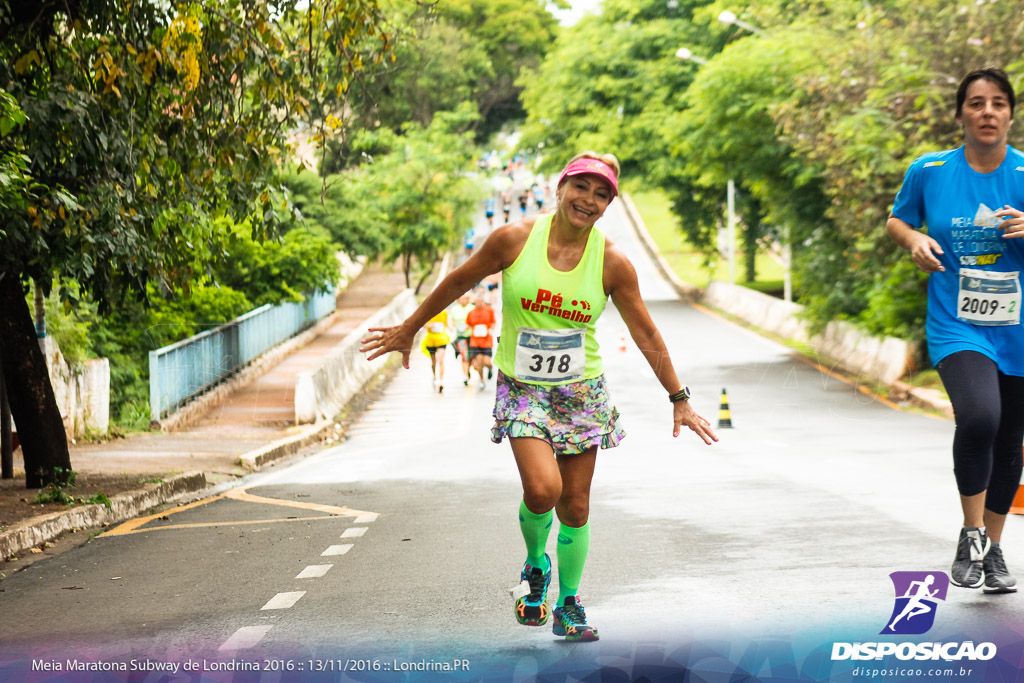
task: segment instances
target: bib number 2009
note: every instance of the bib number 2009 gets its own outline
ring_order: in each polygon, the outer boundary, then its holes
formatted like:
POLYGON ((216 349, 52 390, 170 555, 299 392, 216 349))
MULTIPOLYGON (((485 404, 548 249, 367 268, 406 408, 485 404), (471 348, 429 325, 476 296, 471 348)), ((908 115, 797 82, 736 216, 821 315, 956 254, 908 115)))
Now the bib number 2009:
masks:
POLYGON ((982 316, 994 316, 1004 309, 1008 315, 1012 315, 1017 312, 1017 301, 1011 300, 1005 304, 995 299, 982 299, 968 295, 963 297, 962 296, 960 312, 964 314, 976 314, 982 316))
POLYGON ((959 289, 957 301, 957 316, 961 321, 980 326, 997 326, 1018 325, 1020 321, 1021 291, 1018 272, 999 272, 985 271, 963 268, 959 275, 959 289))

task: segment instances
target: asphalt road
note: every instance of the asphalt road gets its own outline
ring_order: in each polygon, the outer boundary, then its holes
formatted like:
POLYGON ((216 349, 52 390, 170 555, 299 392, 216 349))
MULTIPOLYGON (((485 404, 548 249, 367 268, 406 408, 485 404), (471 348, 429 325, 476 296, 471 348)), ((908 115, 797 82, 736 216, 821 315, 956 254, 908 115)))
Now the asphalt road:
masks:
MULTIPOLYGON (((628 436, 618 448, 600 453, 592 494, 592 545, 580 595, 602 638, 597 644, 566 644, 547 629, 517 626, 507 590, 516 583, 523 558, 516 514, 521 493, 509 446, 488 440, 494 388, 463 387, 451 362, 443 395, 432 393, 427 357, 414 355, 412 370, 399 372, 342 444, 250 478, 236 492, 130 527, 121 527, 4 580, 0 597, 0 679, 21 674, 34 661, 144 661, 156 665, 204 660, 210 668, 256 662, 267 681, 324 668, 324 680, 527 679, 539 672, 554 681, 601 668, 626 681, 653 666, 660 671, 702 671, 694 680, 727 680, 741 661, 745 671, 849 681, 850 663, 823 662, 821 653, 840 640, 877 640, 893 609, 892 571, 948 571, 960 523, 951 465, 952 423, 887 405, 756 335, 699 308, 680 303, 660 279, 614 203, 601 225, 636 264, 646 302, 669 345, 678 373, 693 392, 696 409, 716 424, 722 390, 726 388, 734 428, 720 430, 721 442, 709 447, 689 432, 672 439, 670 405, 636 348, 619 349, 625 327, 610 303, 598 329, 613 398, 623 415, 628 436)), ((1020 597, 951 588, 926 639, 992 639, 1019 658, 1020 597)), ((1004 550, 1011 571, 1024 567, 1021 518, 1010 516, 1004 550)), ((985 680, 980 673, 947 680, 985 680)))

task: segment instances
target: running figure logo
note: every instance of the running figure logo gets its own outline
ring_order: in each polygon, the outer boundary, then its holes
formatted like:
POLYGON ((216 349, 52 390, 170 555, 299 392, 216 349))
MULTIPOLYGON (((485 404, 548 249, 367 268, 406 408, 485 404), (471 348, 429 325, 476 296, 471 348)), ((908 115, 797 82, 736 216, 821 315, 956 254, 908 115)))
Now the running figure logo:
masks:
POLYGON ((933 625, 938 601, 944 601, 949 587, 949 577, 943 572, 900 571, 889 574, 895 589, 895 604, 887 625, 880 634, 894 634, 913 635, 926 633, 933 625))

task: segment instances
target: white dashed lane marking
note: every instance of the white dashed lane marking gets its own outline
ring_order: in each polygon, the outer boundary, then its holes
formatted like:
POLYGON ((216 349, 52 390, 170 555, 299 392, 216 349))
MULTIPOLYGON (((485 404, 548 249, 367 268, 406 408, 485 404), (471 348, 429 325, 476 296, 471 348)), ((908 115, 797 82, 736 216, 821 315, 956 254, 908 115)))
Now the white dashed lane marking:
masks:
POLYGON ((351 544, 341 544, 337 545, 330 545, 320 556, 336 556, 345 554, 354 546, 351 544))
POLYGON ((341 538, 347 538, 360 537, 364 535, 367 531, 367 527, 352 527, 345 530, 345 531, 341 536, 341 538))
MULTIPOLYGON (((271 631, 272 625, 241 627, 220 646, 219 651, 233 652, 254 647, 271 631)), ((269 600, 260 610, 290 609, 305 595, 306 591, 281 592, 269 600)), ((319 564, 306 566, 294 579, 312 579, 324 577, 334 564, 319 564)), ((331 545, 320 556, 338 556, 346 554, 354 546, 350 543, 331 545)), ((350 527, 341 534, 340 538, 359 538, 365 535, 367 527, 350 527)), ((358 516, 354 521, 355 524, 367 524, 376 521, 380 515, 376 513, 367 513, 358 516)))
POLYGON ((306 591, 298 591, 294 592, 284 592, 276 595, 261 608, 261 610, 286 609, 291 608, 301 597, 305 595, 306 591))
POLYGON ((269 631, 273 627, 270 625, 262 625, 260 626, 251 626, 239 628, 228 640, 219 647, 219 651, 235 651, 254 647, 269 631))
POLYGON ((324 564, 322 565, 311 565, 307 567, 295 577, 296 579, 317 578, 323 577, 334 565, 332 564, 324 564))

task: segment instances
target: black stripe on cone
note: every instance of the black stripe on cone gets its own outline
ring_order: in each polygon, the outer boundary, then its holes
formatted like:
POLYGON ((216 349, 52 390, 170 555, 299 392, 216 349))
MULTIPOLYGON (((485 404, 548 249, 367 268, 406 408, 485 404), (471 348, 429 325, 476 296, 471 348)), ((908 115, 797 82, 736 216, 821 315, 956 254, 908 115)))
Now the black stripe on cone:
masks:
POLYGON ((724 387, 721 393, 721 397, 718 422, 718 428, 733 428, 726 390, 724 387))

